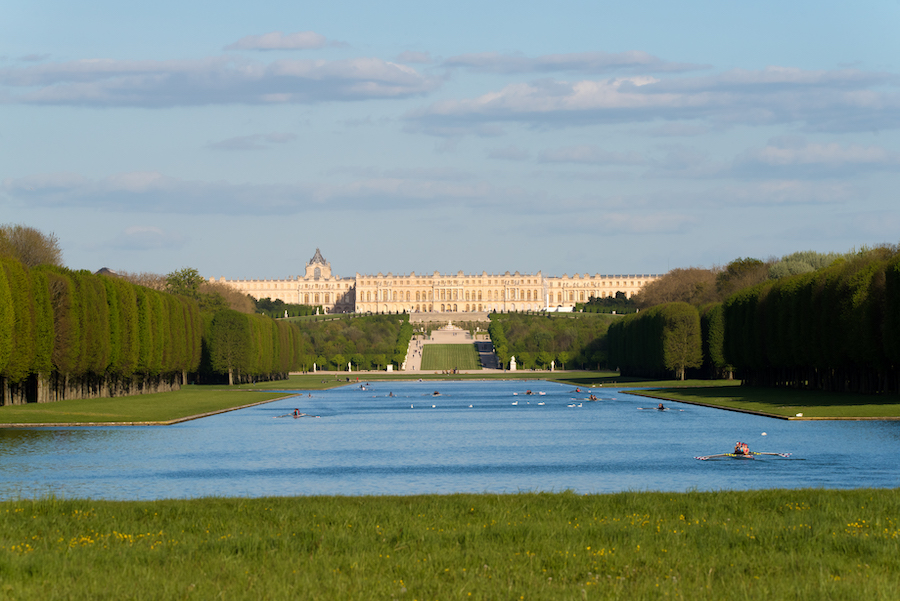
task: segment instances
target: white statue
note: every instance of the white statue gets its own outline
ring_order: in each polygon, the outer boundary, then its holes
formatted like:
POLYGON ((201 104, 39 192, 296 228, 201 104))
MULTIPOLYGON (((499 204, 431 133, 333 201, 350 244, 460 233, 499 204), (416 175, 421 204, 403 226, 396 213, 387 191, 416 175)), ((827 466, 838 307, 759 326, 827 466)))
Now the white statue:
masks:
POLYGON ((510 371, 516 371, 517 367, 516 366, 516 360, 514 356, 512 356, 510 360, 510 371))

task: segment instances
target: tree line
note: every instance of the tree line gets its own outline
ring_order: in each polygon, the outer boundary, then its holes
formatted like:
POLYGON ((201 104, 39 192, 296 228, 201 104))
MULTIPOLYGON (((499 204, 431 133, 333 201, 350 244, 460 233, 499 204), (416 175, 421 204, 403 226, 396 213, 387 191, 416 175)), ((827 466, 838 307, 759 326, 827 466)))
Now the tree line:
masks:
POLYGON ((405 360, 413 330, 408 314, 375 314, 371 315, 352 315, 329 321, 298 321, 300 340, 299 365, 302 371, 312 371, 314 365, 319 369, 346 371, 349 363, 352 370, 384 369, 388 365, 401 366, 405 360))
POLYGON ((607 363, 607 344, 606 331, 615 316, 600 314, 578 318, 564 314, 556 315, 536 316, 513 313, 492 313, 488 332, 501 365, 508 366, 512 357, 516 358, 517 366, 524 369, 549 369, 552 361, 559 369, 572 368, 578 369, 597 368, 607 363))
POLYGON ((285 377, 300 366, 300 332, 294 325, 236 311, 213 299, 200 299, 189 290, 176 294, 179 272, 171 273, 170 292, 139 286, 119 277, 69 269, 51 264, 24 265, 14 254, 0 254, 0 404, 130 395, 175 389, 189 381, 213 381, 226 377, 232 382, 285 377))
POLYGON ((723 301, 697 306, 682 301, 658 305, 613 324, 609 330, 609 362, 626 376, 663 377, 674 373, 679 378, 692 369, 695 376, 730 377, 733 372, 747 385, 770 386, 867 393, 900 393, 900 253, 896 247, 887 246, 830 257, 817 268, 779 269, 778 274, 733 292, 723 301))
POLYGON ((188 299, 133 285, 123 280, 50 265, 40 265, 29 269, 16 259, 0 258, 0 375, 4 403, 32 400, 45 401, 150 392, 176 387, 184 381, 187 373, 195 371, 200 360, 202 322, 197 304, 188 299))
POLYGON ((900 252, 894 247, 882 247, 839 259, 823 269, 766 282, 739 292, 724 302, 724 356, 733 365, 747 384, 869 393, 900 392, 900 252))

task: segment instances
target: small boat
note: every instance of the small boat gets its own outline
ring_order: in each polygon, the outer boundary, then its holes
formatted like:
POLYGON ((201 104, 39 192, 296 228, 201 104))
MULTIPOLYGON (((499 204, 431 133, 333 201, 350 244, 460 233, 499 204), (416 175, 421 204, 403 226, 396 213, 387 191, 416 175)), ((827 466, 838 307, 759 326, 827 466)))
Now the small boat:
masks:
POLYGON ((747 460, 755 459, 758 456, 776 456, 786 458, 791 456, 791 453, 759 452, 751 452, 747 453, 725 453, 694 457, 695 459, 703 461, 711 459, 723 458, 747 460))

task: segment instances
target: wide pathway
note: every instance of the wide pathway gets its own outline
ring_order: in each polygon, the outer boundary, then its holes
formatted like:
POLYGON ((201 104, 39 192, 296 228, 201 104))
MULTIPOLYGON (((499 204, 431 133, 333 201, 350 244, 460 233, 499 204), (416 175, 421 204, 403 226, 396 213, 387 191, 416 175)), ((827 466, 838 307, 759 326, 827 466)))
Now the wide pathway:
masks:
MULTIPOLYGON (((420 371, 423 348, 428 344, 473 344, 472 334, 464 330, 433 330, 429 338, 418 334, 411 339, 406 358, 406 372, 413 372, 420 371)), ((477 333, 475 340, 483 367, 489 370, 498 370, 499 366, 496 357, 493 352, 493 348, 487 333, 477 333)), ((440 369, 436 371, 427 373, 440 373, 440 369)))

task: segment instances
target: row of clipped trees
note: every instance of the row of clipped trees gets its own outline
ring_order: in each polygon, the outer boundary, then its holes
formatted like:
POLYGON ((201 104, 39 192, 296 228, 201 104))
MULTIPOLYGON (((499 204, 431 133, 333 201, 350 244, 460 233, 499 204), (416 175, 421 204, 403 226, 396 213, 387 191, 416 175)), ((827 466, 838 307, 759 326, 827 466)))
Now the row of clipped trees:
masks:
POLYGON ((317 369, 346 371, 349 363, 352 370, 384 369, 388 364, 399 368, 404 362, 413 330, 408 314, 376 314, 372 315, 351 315, 328 321, 300 321, 300 331, 299 370, 312 371, 314 364, 317 369))
POLYGON ((814 271, 771 279, 731 294, 724 302, 707 304, 701 308, 682 302, 659 305, 623 319, 609 327, 609 365, 619 367, 623 375, 647 377, 683 377, 691 368, 696 376, 729 377, 735 372, 745 385, 785 387, 868 393, 900 393, 900 253, 891 248, 879 248, 839 258, 829 266, 814 271))
POLYGON ((900 392, 900 254, 893 249, 882 248, 837 261, 825 269, 767 282, 739 292, 724 302, 724 355, 738 369, 743 380, 750 385, 780 386, 869 393, 900 392))
POLYGON ((286 379, 291 371, 299 370, 302 364, 302 339, 299 329, 289 322, 276 320, 260 315, 251 315, 225 308, 212 314, 204 314, 203 354, 199 369, 199 377, 206 382, 217 382, 226 378, 229 385, 242 382, 277 379, 286 379))
POLYGON ((62 399, 120 395, 171 389, 184 381, 188 373, 196 370, 200 360, 202 323, 196 303, 183 298, 134 285, 120 279, 46 265, 28 269, 15 259, 0 259, 0 377, 4 404, 29 399, 43 402, 62 399))
POLYGON ((488 331, 500 364, 507 366, 514 355, 519 367, 526 369, 549 369, 552 361, 558 368, 596 368, 606 363, 607 358, 606 331, 615 316, 599 315, 575 319, 565 315, 557 316, 536 316, 512 313, 493 313, 488 331))
POLYGON ((243 381, 286 377, 289 371, 300 369, 301 334, 296 326, 259 315, 250 315, 227 309, 201 314, 197 299, 147 288, 117 277, 44 265, 28 268, 15 258, 1 257, 0 262, 0 404, 16 404, 30 401, 45 402, 68 399, 118 396, 164 391, 178 388, 190 379, 243 381))
POLYGON ((697 308, 687 303, 677 302, 656 306, 639 313, 631 315, 611 325, 608 332, 609 358, 611 364, 618 366, 622 375, 655 378, 663 378, 673 373, 676 378, 684 379, 687 368, 699 368, 702 363, 702 352, 700 315, 697 308))

